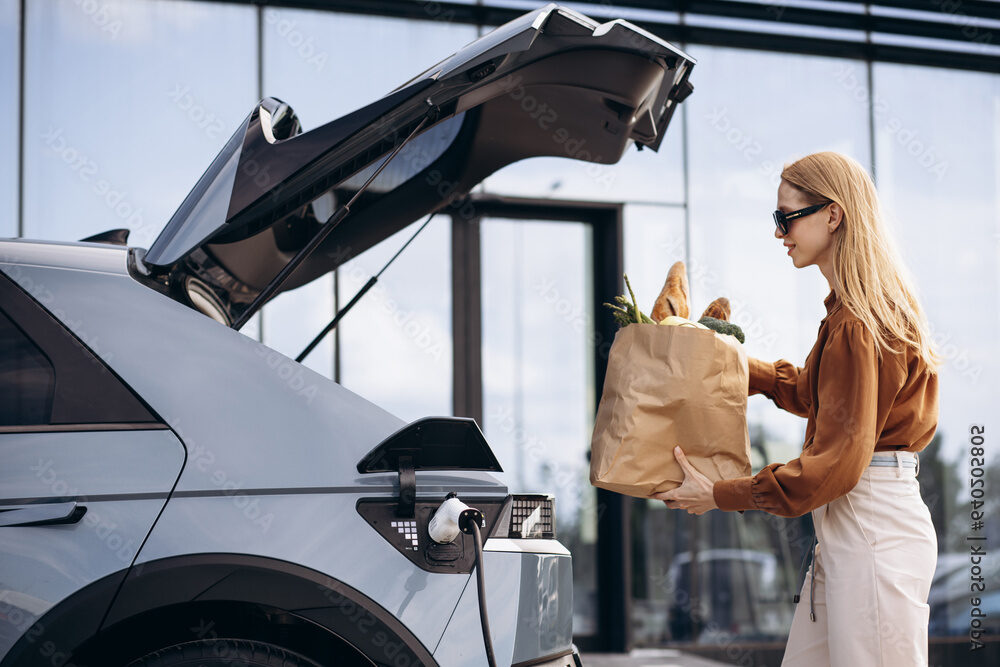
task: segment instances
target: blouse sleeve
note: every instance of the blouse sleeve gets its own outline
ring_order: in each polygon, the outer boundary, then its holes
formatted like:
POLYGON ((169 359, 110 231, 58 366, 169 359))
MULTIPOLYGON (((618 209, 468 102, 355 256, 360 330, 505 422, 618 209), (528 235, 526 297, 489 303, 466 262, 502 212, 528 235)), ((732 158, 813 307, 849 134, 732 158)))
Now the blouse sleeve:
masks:
POLYGON ((748 395, 763 394, 773 401, 777 406, 800 417, 808 417, 810 406, 809 386, 804 368, 797 367, 783 358, 771 363, 750 357, 748 361, 749 375, 749 384, 748 395))
POLYGON ((874 338, 861 322, 849 320, 832 330, 823 348, 818 371, 818 409, 813 440, 805 446, 800 457, 785 464, 771 463, 754 476, 717 481, 712 488, 716 504, 723 510, 757 509, 781 516, 791 517, 798 516, 844 495, 856 485, 869 462, 877 439, 878 363, 874 338))

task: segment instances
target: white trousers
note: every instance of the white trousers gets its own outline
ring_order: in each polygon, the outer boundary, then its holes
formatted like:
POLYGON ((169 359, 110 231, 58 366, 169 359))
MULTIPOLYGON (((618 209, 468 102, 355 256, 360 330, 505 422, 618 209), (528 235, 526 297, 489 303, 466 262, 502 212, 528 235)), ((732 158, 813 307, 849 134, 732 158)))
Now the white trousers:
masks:
MULTIPOLYGON (((847 494, 811 512, 818 541, 812 562, 801 590, 781 666, 785 667, 927 667, 929 609, 927 599, 937 560, 937 540, 929 511, 920 494, 914 467, 867 467, 857 485, 847 494), (810 620, 810 588, 815 577, 815 587, 812 591, 815 621, 810 620)), ((912 453, 900 452, 900 459, 915 460, 912 453)))

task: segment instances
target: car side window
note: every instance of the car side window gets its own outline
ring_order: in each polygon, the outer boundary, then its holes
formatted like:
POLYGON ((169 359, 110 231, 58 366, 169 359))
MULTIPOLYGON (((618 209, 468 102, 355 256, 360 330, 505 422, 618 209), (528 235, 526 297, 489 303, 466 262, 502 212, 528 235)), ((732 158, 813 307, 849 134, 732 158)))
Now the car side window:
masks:
POLYGON ((103 361, 42 305, 0 271, 0 404, 0 430, 97 430, 109 428, 149 428, 162 422, 129 387, 105 365, 103 361))
POLYGON ((0 309, 0 426, 32 425, 50 423, 55 382, 55 374, 52 364, 42 352, 4 312, 0 309))

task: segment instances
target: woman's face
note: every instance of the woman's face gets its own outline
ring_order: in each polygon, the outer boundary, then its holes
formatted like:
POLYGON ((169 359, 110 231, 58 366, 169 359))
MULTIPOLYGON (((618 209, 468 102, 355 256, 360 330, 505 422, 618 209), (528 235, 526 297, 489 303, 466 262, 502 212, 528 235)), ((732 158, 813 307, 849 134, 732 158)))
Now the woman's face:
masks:
MULTIPOLYGON (((788 234, 782 235, 780 230, 775 226, 775 237, 782 240, 797 269, 816 264, 821 266, 830 262, 829 255, 832 246, 831 217, 837 205, 833 204, 813 213, 788 222, 788 234)), ((782 179, 779 185, 777 197, 777 209, 787 213, 812 205, 803 198, 802 193, 782 179)))

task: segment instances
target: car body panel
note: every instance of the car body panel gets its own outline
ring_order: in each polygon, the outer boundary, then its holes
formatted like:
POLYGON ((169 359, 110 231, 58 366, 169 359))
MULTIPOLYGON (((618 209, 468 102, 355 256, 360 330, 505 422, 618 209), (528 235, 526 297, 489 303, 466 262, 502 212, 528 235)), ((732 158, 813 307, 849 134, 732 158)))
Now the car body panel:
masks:
POLYGON ((184 450, 175 435, 167 429, 149 430, 0 433, 0 506, 37 505, 74 500, 87 509, 81 520, 69 525, 0 526, 0 659, 4 656, 21 634, 51 608, 81 588, 108 575, 128 568, 158 516, 183 466, 184 450))
POLYGON ((7 504, 41 502, 63 498, 98 499, 105 496, 139 496, 166 499, 183 465, 185 451, 174 434, 165 428, 147 430, 109 430, 105 431, 0 433, 0 498, 7 504))
MULTIPOLYGON (((189 460, 177 488, 182 491, 219 489, 236 483, 241 488, 286 488, 376 485, 378 476, 360 476, 355 464, 379 442, 402 427, 405 422, 354 393, 248 337, 230 329, 138 283, 127 274, 125 249, 76 247, 81 254, 96 253, 103 264, 109 253, 117 252, 119 272, 77 271, 46 265, 39 250, 24 242, 0 242, 0 255, 9 259, 0 268, 29 292, 44 294, 41 303, 54 313, 161 416, 187 446, 189 460), (16 260, 18 268, 6 268, 16 260)), ((39 248, 64 253, 66 248, 47 243, 39 248)), ((392 479, 382 475, 383 485, 392 479)))
MULTIPOLYGON (((87 244, 36 244, 24 241, 0 241, 1 269, 56 314, 162 417, 187 447, 188 463, 177 486, 178 492, 248 489, 346 488, 388 490, 396 483, 396 474, 360 474, 356 462, 407 423, 351 391, 250 338, 189 309, 133 280, 127 272, 125 249, 87 244), (64 260, 70 247, 82 255, 72 262, 64 260), (110 257, 117 256, 117 272, 113 272, 110 257), (168 383, 166 377, 191 379, 168 383)), ((494 474, 480 470, 451 473, 417 472, 422 489, 433 490, 458 486, 462 491, 494 490, 505 493, 506 487, 494 474)))
MULTIPOLYGON (((352 508, 358 497, 381 497, 376 493, 360 494, 355 492, 272 495, 237 494, 232 496, 200 497, 176 497, 171 500, 137 560, 138 564, 190 553, 237 553, 292 562, 328 575, 359 590, 396 617, 429 649, 436 645, 465 586, 468 575, 433 573, 420 569, 387 544, 352 508)), ((112 612, 109 622, 117 620, 112 612)))
MULTIPOLYGON (((568 552, 550 554, 485 550, 484 555, 484 571, 491 631, 497 664, 514 664, 569 651, 572 646, 572 571, 571 558, 568 552)), ((463 642, 459 638, 480 633, 478 586, 473 575, 465 590, 448 627, 434 653, 435 658, 441 665, 478 667, 487 663, 483 642, 463 642)))
MULTIPOLYGON (((359 474, 356 462, 406 423, 346 389, 245 336, 191 310, 134 281, 125 270, 126 250, 76 244, 80 257, 69 263, 66 245, 0 241, 0 254, 9 261, 0 268, 27 290, 44 293, 44 301, 77 335, 100 343, 94 351, 162 417, 187 448, 187 461, 172 497, 137 559, 139 564, 188 553, 237 553, 296 562, 356 587, 399 618, 428 646, 435 646, 461 594, 467 575, 425 573, 387 545, 352 508, 358 498, 395 497, 398 489, 396 473, 359 474), (351 536, 351 550, 335 549, 345 535, 351 536), (165 378, 198 378, 192 382, 164 382, 165 378), (81 267, 77 270, 55 267, 60 262, 81 267), (108 260, 115 253, 120 266, 108 260)), ((504 497, 508 489, 494 474, 483 471, 417 471, 418 497, 443 497, 448 491, 504 497)))

